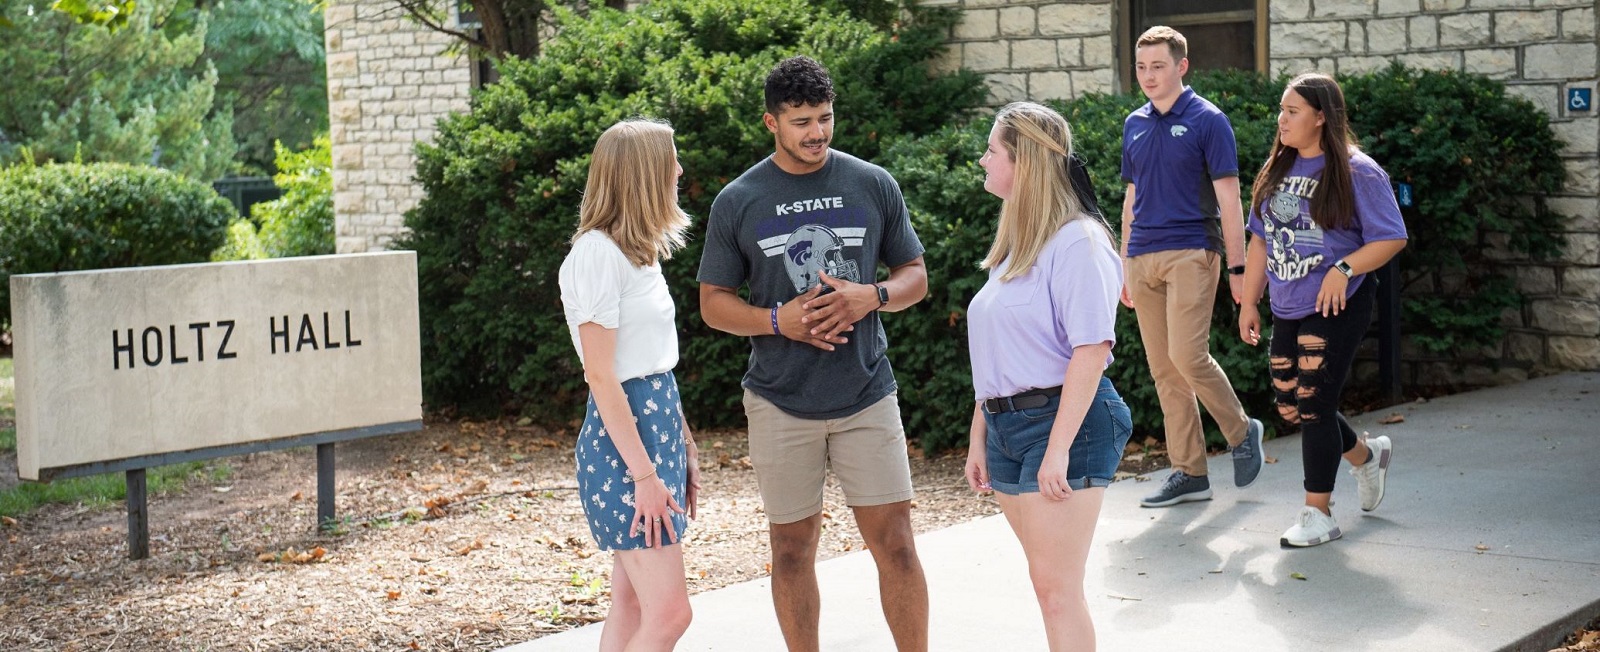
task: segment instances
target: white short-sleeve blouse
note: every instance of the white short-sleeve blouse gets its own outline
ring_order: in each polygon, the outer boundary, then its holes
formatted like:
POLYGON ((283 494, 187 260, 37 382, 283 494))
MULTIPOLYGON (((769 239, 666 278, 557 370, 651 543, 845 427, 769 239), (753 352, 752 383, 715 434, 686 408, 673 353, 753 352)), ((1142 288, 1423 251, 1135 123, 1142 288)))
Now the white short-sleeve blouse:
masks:
POLYGON ((559 270, 559 284, 570 336, 581 360, 583 355, 578 326, 591 321, 616 332, 615 373, 620 381, 670 371, 679 360, 674 305, 658 263, 642 267, 635 266, 606 234, 591 230, 578 238, 559 270))

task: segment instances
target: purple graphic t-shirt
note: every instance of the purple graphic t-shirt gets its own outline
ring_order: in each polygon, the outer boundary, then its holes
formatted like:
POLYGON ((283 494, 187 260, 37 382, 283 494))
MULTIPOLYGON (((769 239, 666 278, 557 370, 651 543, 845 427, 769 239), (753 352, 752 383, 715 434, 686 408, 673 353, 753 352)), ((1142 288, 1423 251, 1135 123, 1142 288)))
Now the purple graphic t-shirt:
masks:
MULTIPOLYGON (((1407 239, 1407 232, 1388 176, 1374 160, 1359 150, 1352 149, 1350 161, 1354 191, 1355 221, 1354 228, 1326 230, 1316 224, 1311 217, 1311 200, 1317 191, 1325 164, 1325 157, 1298 158, 1271 197, 1261 208, 1268 214, 1252 209, 1248 231, 1268 244, 1268 288, 1273 316, 1286 319, 1300 319, 1315 313, 1315 299, 1326 273, 1337 273, 1332 265, 1369 242, 1407 239)), ((1354 295, 1365 275, 1357 275, 1348 284, 1347 297, 1354 295)))

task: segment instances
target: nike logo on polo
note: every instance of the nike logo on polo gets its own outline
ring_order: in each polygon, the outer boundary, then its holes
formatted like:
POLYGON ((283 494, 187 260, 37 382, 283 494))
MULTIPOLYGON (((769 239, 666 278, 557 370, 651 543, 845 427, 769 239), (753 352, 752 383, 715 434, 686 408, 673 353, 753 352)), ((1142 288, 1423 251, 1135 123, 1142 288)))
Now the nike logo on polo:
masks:
POLYGON ((1186 126, 1180 125, 1173 125, 1170 130, 1171 135, 1175 137, 1180 137, 1187 133, 1188 130, 1186 126))
POLYGON ((1132 141, 1136 141, 1135 142, 1149 131, 1142 131, 1137 133, 1132 136, 1132 141))

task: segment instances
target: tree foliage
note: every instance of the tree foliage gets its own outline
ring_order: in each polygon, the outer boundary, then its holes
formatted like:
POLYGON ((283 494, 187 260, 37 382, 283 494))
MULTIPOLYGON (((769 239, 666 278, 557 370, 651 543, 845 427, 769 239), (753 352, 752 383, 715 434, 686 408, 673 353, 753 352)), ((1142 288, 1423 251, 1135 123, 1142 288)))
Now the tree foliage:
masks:
POLYGON ((273 182, 284 193, 277 199, 252 205, 249 219, 238 219, 229 225, 226 244, 212 255, 213 260, 239 260, 334 254, 334 221, 331 149, 329 138, 325 134, 315 138, 313 146, 302 151, 292 151, 279 142, 276 147, 276 166, 278 170, 273 182))
POLYGON ((233 114, 233 137, 239 148, 236 158, 243 172, 274 172, 275 143, 279 141, 292 152, 313 147, 316 136, 328 130, 328 102, 325 58, 323 13, 320 0, 221 0, 204 4, 208 24, 205 56, 217 70, 217 106, 230 107, 233 114))
POLYGON ((70 16, 79 23, 102 26, 113 32, 125 26, 137 5, 136 0, 123 0, 111 2, 88 0, 55 0, 50 8, 70 16))
POLYGON ((0 104, 0 164, 27 158, 40 163, 52 161, 94 161, 154 164, 199 179, 217 179, 230 167, 234 151, 231 112, 214 104, 217 71, 202 59, 206 32, 205 18, 169 25, 177 0, 143 0, 117 31, 76 24, 70 16, 58 11, 30 11, 27 0, 0 0, 0 11, 14 26, 0 30, 0 69, 5 71, 0 104))

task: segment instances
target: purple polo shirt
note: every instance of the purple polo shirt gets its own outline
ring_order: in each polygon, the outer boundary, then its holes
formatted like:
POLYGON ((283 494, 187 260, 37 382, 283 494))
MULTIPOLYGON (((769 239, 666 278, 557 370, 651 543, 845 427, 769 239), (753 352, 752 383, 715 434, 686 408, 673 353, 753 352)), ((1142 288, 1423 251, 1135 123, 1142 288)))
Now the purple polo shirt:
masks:
MULTIPOLYGON (((1325 166, 1325 157, 1298 158, 1263 207, 1267 215, 1253 208, 1247 228, 1258 240, 1268 243, 1268 286, 1273 316, 1285 319, 1301 319, 1315 313, 1315 300, 1325 276, 1333 272, 1332 265, 1369 242, 1407 239, 1408 235, 1388 176, 1374 160, 1364 153, 1352 148, 1350 161, 1355 210, 1354 228, 1325 230, 1312 220, 1310 208, 1325 166)), ((1347 297, 1353 296, 1365 275, 1355 275, 1348 284, 1347 297)))
MULTIPOLYGON (((1115 341, 1114 323, 1122 282, 1122 264, 1107 232, 1092 219, 1078 219, 1064 225, 1042 250, 1030 272, 1006 282, 1000 282, 1009 260, 990 270, 989 279, 972 300, 968 309, 969 346, 976 400, 1015 395, 1029 389, 1062 386, 1073 347, 1115 341)), ((1108 355, 1104 365, 1110 365, 1113 356, 1108 355)))
POLYGON ((1134 218, 1127 245, 1129 257, 1169 250, 1202 249, 1223 252, 1219 207, 1212 180, 1238 175, 1237 146, 1232 128, 1225 114, 1187 86, 1167 113, 1159 112, 1148 102, 1125 118, 1121 168, 1122 181, 1135 185, 1134 218))

